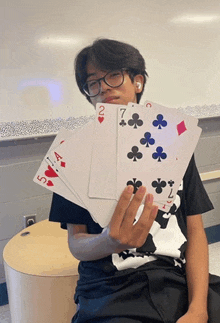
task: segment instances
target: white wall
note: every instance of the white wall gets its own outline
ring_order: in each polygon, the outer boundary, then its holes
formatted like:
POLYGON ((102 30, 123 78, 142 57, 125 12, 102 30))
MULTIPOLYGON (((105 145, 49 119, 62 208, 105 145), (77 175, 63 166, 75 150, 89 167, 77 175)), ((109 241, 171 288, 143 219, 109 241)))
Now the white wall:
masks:
POLYGON ((73 63, 75 55, 82 47, 86 46, 98 37, 107 37, 131 43, 138 48, 146 60, 147 70, 150 76, 144 98, 171 107, 180 107, 220 103, 220 50, 219 46, 220 36, 220 13, 219 0, 189 0, 181 1, 171 0, 167 1, 161 0, 113 0, 109 1, 97 0, 41 0, 37 1, 31 0, 1 0, 0 5, 0 19, 1 23, 0 46, 1 67, 0 72, 0 122, 24 120, 38 120, 50 118, 89 115, 93 113, 93 109, 78 91, 73 74, 73 63))
POLYGON ((0 224, 0 284, 3 279, 4 280, 3 257, 2 259, 3 250, 8 241, 16 234, 23 229, 23 216, 25 215, 36 214, 37 222, 48 218, 52 194, 33 182, 33 177, 39 167, 40 163, 52 142, 52 138, 43 138, 39 141, 34 139, 26 140, 0 142, 0 224))

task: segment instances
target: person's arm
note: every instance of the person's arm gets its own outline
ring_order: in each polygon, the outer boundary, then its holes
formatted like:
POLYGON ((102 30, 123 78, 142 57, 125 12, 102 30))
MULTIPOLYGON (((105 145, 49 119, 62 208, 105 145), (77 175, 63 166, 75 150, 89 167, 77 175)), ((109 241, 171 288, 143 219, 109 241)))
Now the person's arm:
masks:
POLYGON ((69 249, 75 258, 81 261, 88 261, 97 260, 105 257, 109 255, 114 252, 116 248, 120 246, 120 242, 111 238, 109 235, 109 228, 106 228, 102 233, 98 234, 90 234, 86 233, 83 227, 86 229, 86 226, 82 226, 71 224, 67 224, 68 234, 68 241, 69 249))
POLYGON ((124 250, 130 248, 137 248, 142 246, 146 240, 148 234, 155 218, 156 218, 158 207, 153 205, 153 196, 150 194, 147 195, 143 211, 138 221, 134 224, 134 220, 139 207, 140 206, 146 192, 146 187, 139 188, 137 192, 131 200, 133 192, 133 187, 127 187, 123 192, 116 207, 109 225, 102 233, 94 235, 87 233, 86 226, 69 224, 67 225, 68 231, 68 240, 69 248, 74 257, 78 259, 78 260, 87 261, 97 260, 110 255, 115 252, 119 253, 124 250))
POLYGON ((187 237, 186 262, 186 273, 188 290, 189 306, 187 313, 176 322, 180 323, 207 323, 208 319, 207 302, 208 295, 209 273, 209 264, 208 245, 206 235, 203 227, 202 216, 200 215, 196 215, 192 216, 187 216, 187 237))

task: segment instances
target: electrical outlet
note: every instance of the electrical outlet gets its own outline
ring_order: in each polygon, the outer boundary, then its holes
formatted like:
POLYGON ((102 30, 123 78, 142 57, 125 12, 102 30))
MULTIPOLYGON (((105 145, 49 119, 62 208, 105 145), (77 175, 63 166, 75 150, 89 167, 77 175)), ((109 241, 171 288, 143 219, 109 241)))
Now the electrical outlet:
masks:
POLYGON ((32 225, 36 223, 36 214, 32 214, 34 215, 23 216, 24 220, 24 228, 25 228, 32 225))

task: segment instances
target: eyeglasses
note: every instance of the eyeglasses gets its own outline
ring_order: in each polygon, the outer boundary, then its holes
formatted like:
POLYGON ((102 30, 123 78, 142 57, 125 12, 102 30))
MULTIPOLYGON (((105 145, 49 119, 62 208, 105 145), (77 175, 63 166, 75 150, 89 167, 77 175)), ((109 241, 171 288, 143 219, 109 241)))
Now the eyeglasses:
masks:
POLYGON ((117 70, 109 72, 103 77, 95 80, 91 80, 86 82, 83 87, 83 91, 90 97, 94 97, 101 93, 101 82, 102 80, 109 86, 113 88, 116 88, 122 85, 124 81, 124 75, 123 71, 126 69, 120 69, 122 70, 117 70))

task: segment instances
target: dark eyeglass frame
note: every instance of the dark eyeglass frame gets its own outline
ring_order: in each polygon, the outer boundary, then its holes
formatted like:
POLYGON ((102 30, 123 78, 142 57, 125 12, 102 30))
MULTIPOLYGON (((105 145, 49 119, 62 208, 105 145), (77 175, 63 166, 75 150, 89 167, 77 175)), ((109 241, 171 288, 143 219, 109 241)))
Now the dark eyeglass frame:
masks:
POLYGON ((97 94, 93 95, 90 95, 86 89, 87 85, 88 82, 86 82, 83 86, 83 90, 86 95, 90 97, 95 97, 100 94, 101 90, 101 83, 102 79, 104 81, 106 85, 110 86, 112 88, 116 88, 121 86, 124 82, 124 74, 123 72, 128 70, 125 68, 120 68, 122 69, 118 69, 107 72, 104 76, 100 78, 95 80, 92 80, 90 81, 97 82, 99 86, 99 90, 97 94), (110 85, 106 80, 106 76, 109 74, 114 72, 115 71, 120 71, 122 74, 122 83, 121 81, 120 85, 114 86, 110 85))

